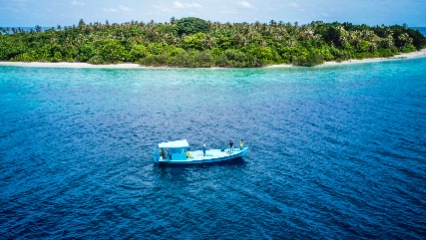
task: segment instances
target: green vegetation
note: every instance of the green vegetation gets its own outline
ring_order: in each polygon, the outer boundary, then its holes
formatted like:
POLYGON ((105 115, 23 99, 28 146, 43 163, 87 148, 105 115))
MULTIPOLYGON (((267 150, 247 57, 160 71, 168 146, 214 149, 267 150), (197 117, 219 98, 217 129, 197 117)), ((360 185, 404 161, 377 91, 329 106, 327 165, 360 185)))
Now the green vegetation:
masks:
POLYGON ((172 18, 169 23, 134 22, 119 24, 99 23, 87 24, 81 19, 77 26, 51 28, 43 32, 38 25, 34 30, 26 31, 19 29, 0 29, 0 61, 85 62, 95 64, 105 64, 127 62, 133 62, 150 66, 198 67, 258 67, 274 64, 290 64, 302 66, 313 66, 328 61, 339 61, 372 57, 390 57, 402 52, 416 51, 426 47, 426 38, 417 30, 411 29, 406 26, 379 26, 353 25, 349 23, 332 23, 314 22, 302 25, 271 21, 269 24, 255 23, 218 23, 190 17, 177 20, 172 18))

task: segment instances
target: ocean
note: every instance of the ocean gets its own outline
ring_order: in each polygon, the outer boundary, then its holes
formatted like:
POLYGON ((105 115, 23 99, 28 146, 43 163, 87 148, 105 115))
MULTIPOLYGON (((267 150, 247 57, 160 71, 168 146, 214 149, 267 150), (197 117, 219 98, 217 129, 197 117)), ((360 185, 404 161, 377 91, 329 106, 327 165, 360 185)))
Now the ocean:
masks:
POLYGON ((324 238, 329 239, 424 239, 426 228, 426 58, 307 68, 211 69, 85 69, 0 66, 0 239, 280 239, 324 238), (159 166, 152 163, 152 151, 160 141, 187 139, 193 149, 199 149, 204 144, 211 148, 223 148, 231 140, 236 142, 243 138, 250 152, 242 159, 225 163, 189 166, 159 166))
POLYGON ((414 29, 416 29, 422 34, 426 36, 426 27, 414 27, 414 29))

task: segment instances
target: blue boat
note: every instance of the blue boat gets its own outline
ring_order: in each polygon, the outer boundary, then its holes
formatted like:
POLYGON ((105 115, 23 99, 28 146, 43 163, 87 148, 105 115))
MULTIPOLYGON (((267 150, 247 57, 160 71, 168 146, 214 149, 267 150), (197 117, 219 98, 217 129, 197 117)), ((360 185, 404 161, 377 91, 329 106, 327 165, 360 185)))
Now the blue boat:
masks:
POLYGON ((198 150, 192 151, 189 150, 189 143, 185 140, 179 140, 175 141, 163 142, 158 144, 159 151, 155 150, 153 152, 153 161, 156 163, 181 164, 198 164, 227 161, 245 156, 248 150, 248 147, 238 148, 214 149, 205 149, 205 144, 202 150, 198 150))

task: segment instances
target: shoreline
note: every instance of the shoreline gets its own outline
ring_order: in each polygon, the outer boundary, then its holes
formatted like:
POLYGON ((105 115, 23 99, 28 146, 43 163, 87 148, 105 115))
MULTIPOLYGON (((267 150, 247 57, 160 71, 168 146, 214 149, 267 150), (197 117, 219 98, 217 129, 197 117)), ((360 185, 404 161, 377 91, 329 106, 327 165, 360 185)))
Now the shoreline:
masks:
MULTIPOLYGON (((159 67, 145 66, 134 63, 109 64, 103 65, 95 65, 87 63, 71 62, 59 62, 55 63, 51 62, 0 62, 0 66, 7 66, 30 67, 41 67, 64 68, 75 68, 77 69, 82 68, 91 69, 89 68, 100 69, 151 69, 172 68, 176 67, 159 67)), ((314 67, 334 66, 355 64, 364 63, 378 62, 385 61, 400 60, 418 58, 426 57, 426 48, 418 51, 409 53, 405 53, 393 56, 388 58, 382 57, 378 58, 354 59, 343 61, 339 63, 335 61, 326 62, 320 65, 314 67)), ((276 65, 265 66, 264 68, 276 68, 299 67, 287 64, 278 64, 276 65)), ((213 67, 209 69, 216 69, 219 67, 213 67)))
MULTIPOLYGON (((404 53, 400 54, 390 57, 367 58, 363 59, 353 59, 347 60, 340 62, 333 61, 325 62, 322 64, 314 66, 315 67, 337 66, 344 65, 348 65, 366 63, 389 61, 401 60, 410 59, 421 58, 426 57, 426 48, 418 51, 408 53, 404 53)), ((293 65, 285 64, 279 64, 277 65, 273 65, 265 67, 268 68, 277 68, 294 67, 298 67, 293 65)))
POLYGON ((321 66, 326 65, 324 66, 343 65, 351 64, 364 63, 376 62, 387 61, 392 61, 397 60, 412 59, 426 57, 426 49, 423 49, 415 52, 405 53, 399 54, 392 57, 390 57, 384 58, 386 57, 372 58, 362 59, 360 60, 356 59, 343 61, 340 63, 333 61, 329 62, 325 62, 324 64, 318 66, 321 66))

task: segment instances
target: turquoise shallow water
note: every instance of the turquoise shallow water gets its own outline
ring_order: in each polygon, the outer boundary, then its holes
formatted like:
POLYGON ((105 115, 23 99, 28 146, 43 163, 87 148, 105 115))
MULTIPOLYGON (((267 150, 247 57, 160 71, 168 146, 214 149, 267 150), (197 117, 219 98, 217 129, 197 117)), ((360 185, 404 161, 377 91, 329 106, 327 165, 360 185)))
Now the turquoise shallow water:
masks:
POLYGON ((425 233, 426 119, 426 58, 329 67, 268 69, 79 69, 0 67, 0 231, 0 239, 24 239, 39 238, 168 239, 172 238, 207 239, 353 238, 385 238, 422 239, 425 233), (204 143, 213 148, 225 147, 231 138, 236 143, 242 137, 251 150, 243 160, 220 164, 183 167, 162 167, 152 164, 151 151, 158 142, 186 138, 195 150, 204 143))

